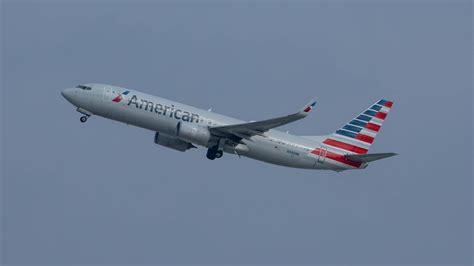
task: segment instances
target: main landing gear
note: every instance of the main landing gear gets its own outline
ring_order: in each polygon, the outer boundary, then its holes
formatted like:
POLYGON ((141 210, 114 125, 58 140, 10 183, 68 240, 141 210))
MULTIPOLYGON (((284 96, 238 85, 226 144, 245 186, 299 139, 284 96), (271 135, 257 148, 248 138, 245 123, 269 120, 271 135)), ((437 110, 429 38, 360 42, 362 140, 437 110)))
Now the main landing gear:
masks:
POLYGON ((223 152, 222 150, 218 150, 218 147, 216 146, 209 148, 207 152, 206 157, 211 160, 213 160, 217 158, 221 158, 223 156, 223 152))
POLYGON ((88 117, 89 116, 81 116, 80 119, 81 122, 84 123, 87 121, 88 117))
POLYGON ((207 152, 206 157, 211 160, 213 160, 217 158, 221 158, 223 155, 223 148, 225 141, 225 139, 219 139, 217 145, 210 147, 207 152))

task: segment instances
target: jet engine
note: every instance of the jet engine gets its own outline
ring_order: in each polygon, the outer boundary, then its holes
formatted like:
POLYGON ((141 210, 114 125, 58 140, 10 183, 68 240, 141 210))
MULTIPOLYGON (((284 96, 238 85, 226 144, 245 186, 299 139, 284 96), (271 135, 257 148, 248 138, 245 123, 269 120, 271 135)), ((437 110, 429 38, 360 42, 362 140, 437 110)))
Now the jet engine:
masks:
POLYGON ((162 133, 156 132, 155 135, 154 141, 155 143, 166 147, 169 148, 183 152, 191 148, 196 148, 195 146, 190 143, 176 137, 170 136, 162 133))
POLYGON ((211 138, 211 135, 208 129, 206 128, 193 123, 183 122, 179 122, 177 126, 177 137, 187 142, 198 144, 203 146, 207 146, 211 138))

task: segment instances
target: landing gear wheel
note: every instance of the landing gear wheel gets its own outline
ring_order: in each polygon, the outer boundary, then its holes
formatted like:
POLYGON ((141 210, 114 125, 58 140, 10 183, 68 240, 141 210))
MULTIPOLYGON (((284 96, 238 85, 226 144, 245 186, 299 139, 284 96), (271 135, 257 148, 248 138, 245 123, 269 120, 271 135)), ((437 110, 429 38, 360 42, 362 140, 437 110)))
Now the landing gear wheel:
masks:
POLYGON ((219 150, 218 152, 217 147, 212 147, 207 150, 207 152, 206 157, 211 160, 214 160, 215 158, 219 158, 223 155, 218 156, 219 150))
POLYGON ((223 156, 223 152, 221 151, 216 151, 215 156, 217 158, 221 158, 223 156))
POLYGON ((211 149, 208 149, 206 156, 209 160, 213 160, 217 157, 216 156, 215 152, 211 151, 211 149))
POLYGON ((86 116, 82 116, 81 118, 80 116, 80 120, 83 124, 84 123, 87 121, 88 117, 86 116))

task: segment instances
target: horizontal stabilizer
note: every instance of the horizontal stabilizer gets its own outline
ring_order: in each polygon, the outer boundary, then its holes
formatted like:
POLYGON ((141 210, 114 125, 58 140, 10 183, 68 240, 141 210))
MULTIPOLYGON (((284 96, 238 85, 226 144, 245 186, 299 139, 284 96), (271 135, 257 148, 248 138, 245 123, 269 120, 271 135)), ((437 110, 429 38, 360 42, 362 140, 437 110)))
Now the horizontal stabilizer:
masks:
POLYGON ((357 154, 345 155, 346 158, 350 160, 355 162, 366 163, 382 159, 393 156, 398 155, 395 153, 373 153, 371 154, 357 154))

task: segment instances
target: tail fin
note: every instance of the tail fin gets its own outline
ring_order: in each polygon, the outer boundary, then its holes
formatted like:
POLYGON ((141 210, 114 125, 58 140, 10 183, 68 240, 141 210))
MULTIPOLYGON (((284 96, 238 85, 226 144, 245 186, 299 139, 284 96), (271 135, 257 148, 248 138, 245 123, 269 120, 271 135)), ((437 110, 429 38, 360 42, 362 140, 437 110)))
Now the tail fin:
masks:
POLYGON ((367 154, 367 153, 389 112, 393 104, 392 101, 382 99, 372 105, 348 123, 331 135, 326 138, 323 143, 334 148, 341 151, 341 153, 363 154, 367 154))

